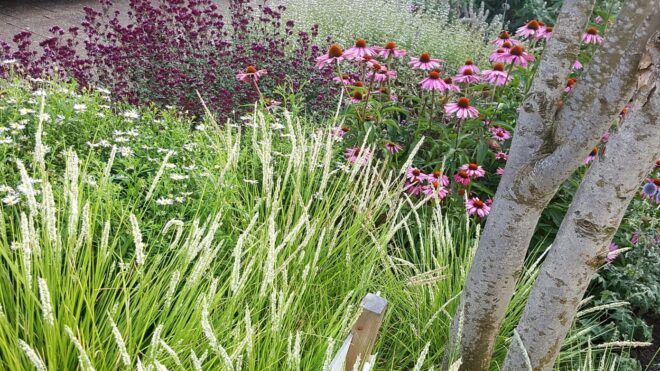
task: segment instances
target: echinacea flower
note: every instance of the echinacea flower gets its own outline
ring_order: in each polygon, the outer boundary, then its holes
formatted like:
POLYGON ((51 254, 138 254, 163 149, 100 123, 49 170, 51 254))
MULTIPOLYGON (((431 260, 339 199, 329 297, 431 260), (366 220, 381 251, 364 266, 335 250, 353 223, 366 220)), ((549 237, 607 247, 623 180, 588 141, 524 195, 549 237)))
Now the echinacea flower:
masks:
POLYGON ((572 69, 576 70, 580 70, 584 67, 583 66, 578 59, 573 63, 572 68, 572 69))
POLYGON ((480 217, 480 218, 484 218, 488 215, 490 210, 490 206, 485 202, 481 200, 477 197, 472 197, 474 198, 469 198, 466 202, 466 209, 469 216, 476 215, 480 217))
POLYGON ((547 26, 543 28, 542 32, 539 32, 537 38, 538 40, 543 39, 547 40, 551 38, 553 31, 553 26, 547 26))
POLYGON ((484 169, 479 165, 475 163, 471 163, 467 164, 464 164, 458 169, 466 171, 468 176, 475 178, 479 178, 485 176, 486 173, 484 169))
POLYGON ((594 27, 591 27, 587 29, 587 31, 583 34, 582 39, 582 41, 588 44, 602 44, 603 40, 603 37, 598 34, 598 30, 594 27))
POLYGON ((465 68, 462 73, 454 77, 454 81, 461 83, 468 83, 466 84, 478 83, 480 80, 479 76, 475 75, 473 69, 469 68, 465 68))
POLYGON ((335 127, 332 131, 334 137, 338 138, 342 138, 350 131, 349 127, 343 126, 338 126, 340 127, 335 127))
POLYGON ((608 245, 608 252, 606 258, 607 263, 612 263, 618 255, 619 253, 619 248, 617 244, 613 242, 608 245))
POLYGON ((419 169, 415 167, 411 167, 407 170, 406 175, 406 179, 409 181, 414 183, 423 181, 427 179, 427 175, 425 174, 419 169))
POLYGON ((328 64, 336 63, 340 62, 345 59, 344 52, 342 48, 337 44, 332 44, 329 48, 327 54, 321 56, 316 58, 316 68, 322 68, 328 64))
POLYGON ((263 69, 261 70, 257 70, 256 67, 252 66, 248 66, 245 70, 244 72, 238 72, 240 73, 236 74, 236 78, 240 81, 247 82, 253 81, 256 82, 258 81, 260 77, 267 74, 267 70, 263 69))
POLYGON ((351 102, 355 104, 362 102, 364 98, 362 93, 361 92, 356 90, 351 95, 351 102))
POLYGON ((501 127, 497 126, 493 126, 489 130, 493 136, 493 139, 500 141, 504 141, 510 138, 511 136, 509 132, 505 129, 501 127))
POLYGON ((567 81, 566 87, 565 87, 564 91, 568 93, 569 92, 571 92, 574 86, 577 81, 575 78, 569 78, 567 81))
POLYGON ((349 148, 345 150, 344 154, 347 160, 354 164, 360 159, 363 165, 369 162, 372 156, 372 154, 370 150, 366 148, 354 147, 353 148, 349 148))
POLYGON ((536 60, 535 59, 534 55, 529 53, 525 52, 525 48, 519 45, 514 45, 509 51, 505 57, 506 62, 521 66, 525 69, 528 65, 528 62, 536 60))
POLYGON ((453 103, 449 103, 444 106, 445 112, 449 115, 455 114, 459 119, 472 118, 477 117, 479 113, 477 109, 470 105, 470 100, 465 97, 460 97, 457 102, 453 103))
POLYGON ((267 98, 263 101, 265 101, 265 108, 270 111, 271 110, 276 107, 280 106, 282 102, 274 99, 267 98))
POLYGON ((498 167, 495 172, 497 176, 503 176, 504 174, 504 168, 500 167, 498 167))
POLYGON ((355 82, 354 81, 348 74, 343 74, 340 76, 335 76, 333 79, 333 81, 340 83, 344 85, 351 85, 355 82))
POLYGON ((500 47, 506 42, 508 42, 512 44, 517 44, 521 43, 519 41, 512 38, 511 39, 510 33, 506 31, 502 31, 496 40, 492 41, 492 44, 494 44, 500 47))
POLYGON ((596 147, 594 147, 588 156, 584 159, 583 164, 586 165, 588 164, 595 159, 598 154, 598 148, 596 147))
POLYGON ((392 142, 389 142, 384 145, 384 146, 386 150, 392 154, 395 154, 401 151, 402 147, 400 144, 392 142))
POLYGON ((600 24, 603 20, 604 19, 600 16, 596 16, 594 19, 594 21, 596 24, 600 24))
POLYGON ((406 55, 406 51, 403 49, 398 49, 396 43, 392 42, 388 42, 384 47, 375 47, 373 48, 376 52, 379 55, 386 58, 394 57, 395 58, 400 58, 406 55))
POLYGON ((397 75, 396 71, 391 71, 387 69, 388 68, 377 63, 372 63, 372 71, 369 71, 368 78, 372 79, 377 82, 383 82, 395 79, 397 75))
POLYGON ((539 21, 535 20, 531 20, 526 24, 522 26, 517 29, 516 34, 521 37, 538 37, 538 35, 543 29, 539 21))
POLYGON ((440 200, 445 199, 449 192, 447 188, 443 186, 438 181, 434 181, 430 184, 422 187, 422 193, 431 198, 436 200, 440 200))
POLYGON ((428 76, 420 82, 421 88, 425 90, 434 91, 439 91, 444 92, 448 91, 448 87, 440 77, 440 73, 437 69, 432 71, 430 71, 428 76))
POLYGON ((495 86, 501 86, 505 84, 513 78, 507 74, 504 70, 504 65, 501 63, 497 63, 493 65, 492 70, 484 70, 482 74, 484 80, 491 84, 495 86))
POLYGON ((490 62, 505 62, 507 58, 508 52, 503 48, 499 48, 491 54, 489 58, 490 62))
POLYGON ((407 181, 404 185, 404 191, 409 194, 413 196, 418 196, 422 193, 423 187, 423 185, 419 182, 411 182, 407 181))
POLYGON ((449 185, 449 178, 445 175, 439 170, 437 170, 432 173, 427 175, 427 180, 430 182, 435 182, 435 181, 439 182, 441 186, 448 187, 449 185))
POLYGON ((472 74, 477 74, 481 73, 480 69, 474 64, 473 60, 469 59, 468 59, 463 63, 465 64, 458 69, 458 74, 462 74, 464 70, 469 69, 472 71, 472 74))
POLYGON ((604 143, 607 143, 609 140, 610 135, 609 131, 605 131, 601 137, 601 141, 604 143))
POLYGON ((367 46, 367 42, 363 39, 357 39, 353 47, 350 48, 345 51, 344 55, 346 59, 356 59, 366 57, 364 56, 372 57, 375 55, 375 51, 370 47, 367 46))
POLYGON ((508 154, 507 154, 503 152, 498 152, 495 157, 498 160, 504 160, 504 161, 508 160, 508 154))
POLYGON ((466 170, 459 170, 453 177, 455 182, 461 184, 465 186, 467 186, 470 184, 471 180, 466 170))
POLYGON ((438 69, 440 68, 440 63, 443 60, 431 58, 430 53, 424 52, 418 57, 411 57, 409 64, 413 69, 429 70, 438 69))
POLYGON ((453 82, 452 78, 448 77, 444 77, 443 81, 447 87, 447 91, 452 92, 457 92, 457 93, 461 91, 459 86, 453 83, 453 82))

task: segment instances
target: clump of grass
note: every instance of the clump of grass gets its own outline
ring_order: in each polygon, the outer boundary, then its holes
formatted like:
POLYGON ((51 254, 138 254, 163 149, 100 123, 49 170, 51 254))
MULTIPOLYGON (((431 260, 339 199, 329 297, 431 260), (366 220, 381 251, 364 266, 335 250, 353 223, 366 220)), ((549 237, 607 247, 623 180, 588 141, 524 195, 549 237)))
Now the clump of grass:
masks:
MULTIPOLYGON (((339 164, 331 129, 308 125, 287 113, 280 116, 257 112, 241 125, 216 126, 211 118, 194 124, 174 112, 106 105, 103 93, 76 94, 70 85, 45 82, 35 92, 25 80, 0 82, 0 126, 24 128, 1 131, 13 140, 0 146, 7 160, 0 165, 4 193, 14 192, 15 200, 0 205, 0 369, 193 369, 326 369, 350 327, 366 292, 380 292, 390 303, 377 345, 376 367, 384 369, 424 369, 440 363, 460 292, 478 240, 478 227, 465 219, 448 220, 439 206, 429 207, 426 202, 415 203, 400 194, 400 171, 389 171, 374 158, 363 166, 339 164)), ((536 271, 536 263, 523 276, 510 310, 519 314, 536 271)), ((574 335, 565 358, 581 357, 587 347, 587 339, 574 335)), ((503 352, 515 322, 505 323, 499 348, 503 352)), ((591 363, 603 349, 589 347, 591 363)))

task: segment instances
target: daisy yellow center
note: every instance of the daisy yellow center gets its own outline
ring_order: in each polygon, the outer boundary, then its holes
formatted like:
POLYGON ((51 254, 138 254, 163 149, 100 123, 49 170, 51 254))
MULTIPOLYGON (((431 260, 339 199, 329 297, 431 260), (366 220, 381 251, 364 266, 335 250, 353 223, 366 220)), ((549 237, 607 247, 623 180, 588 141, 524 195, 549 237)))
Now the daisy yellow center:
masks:
POLYGON ((438 71, 434 70, 429 73, 429 78, 436 80, 440 78, 440 73, 438 71))
POLYGON ((527 27, 528 29, 536 31, 537 30, 538 30, 540 25, 538 21, 534 20, 528 22, 527 27))
POLYGON ((594 27, 590 27, 587 31, 588 34, 593 35, 598 35, 598 30, 594 27))
POLYGON ((501 63, 497 63, 493 66, 493 70, 496 71, 504 72, 504 65, 501 63))
POLYGON ((427 63, 430 62, 431 58, 429 53, 422 53, 419 58, 419 61, 423 63, 427 63))
POLYGON ((385 49, 387 49, 392 50, 396 48, 396 43, 392 42, 388 42, 385 47, 385 49))
POLYGON ((252 74, 257 72, 257 69, 253 66, 248 66, 245 71, 247 73, 248 73, 252 74))
POLYGON ((342 56, 343 55, 343 51, 341 47, 339 45, 335 44, 331 45, 328 52, 328 56, 332 58, 337 58, 342 56))
POLYGON ((359 48, 365 48, 367 46, 367 42, 363 39, 359 39, 355 42, 355 46, 359 48))
MULTIPOLYGON (((458 101, 458 106, 462 108, 468 108, 470 105, 470 101, 469 99, 465 97, 461 97, 458 101)), ((474 164, 470 164, 470 168, 472 165, 474 164)), ((477 169, 473 169, 471 170, 475 170, 477 169)))

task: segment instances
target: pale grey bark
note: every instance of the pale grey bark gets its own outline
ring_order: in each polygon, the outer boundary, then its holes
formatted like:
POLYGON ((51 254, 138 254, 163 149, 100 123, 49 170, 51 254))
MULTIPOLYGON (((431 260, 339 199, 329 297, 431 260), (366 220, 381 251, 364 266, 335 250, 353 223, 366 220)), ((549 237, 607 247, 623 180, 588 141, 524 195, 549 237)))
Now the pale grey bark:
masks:
POLYGON ((580 166, 582 161, 629 99, 635 87, 635 72, 647 41, 657 27, 657 10, 660 0, 629 0, 623 7, 618 20, 608 33, 604 45, 598 52, 563 108, 560 103, 565 82, 570 72, 570 66, 576 57, 582 33, 592 12, 594 0, 565 0, 552 36, 545 50, 532 86, 522 105, 515 131, 509 158, 468 277, 463 292, 461 302, 460 339, 458 314, 454 319, 451 336, 443 366, 448 366, 448 356, 457 348, 462 362, 460 370, 475 371, 488 370, 495 340, 523 265, 526 252, 541 213, 560 185, 580 166))
POLYGON ((636 104, 627 115, 619 131, 611 137, 603 157, 593 163, 584 178, 547 256, 532 290, 517 330, 522 340, 522 347, 513 342, 509 350, 502 370, 526 370, 529 360, 534 371, 552 370, 563 341, 573 322, 579 304, 595 271, 606 261, 608 251, 607 247, 617 229, 632 198, 639 189, 640 184, 655 164, 655 160, 660 157, 660 123, 657 118, 660 111, 660 96, 658 82, 660 63, 660 38, 651 45, 651 54, 656 56, 644 72, 646 80, 635 100, 636 104))

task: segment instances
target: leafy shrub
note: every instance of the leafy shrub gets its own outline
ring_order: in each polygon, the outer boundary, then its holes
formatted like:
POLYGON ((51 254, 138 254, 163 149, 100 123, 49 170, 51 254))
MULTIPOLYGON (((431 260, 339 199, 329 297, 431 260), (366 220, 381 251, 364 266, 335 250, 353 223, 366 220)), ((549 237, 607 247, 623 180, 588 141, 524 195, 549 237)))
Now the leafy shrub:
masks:
MULTIPOLYGON (((173 105, 196 114, 204 113, 197 91, 213 112, 218 113, 223 121, 257 100, 259 95, 252 85, 237 81, 236 74, 251 66, 268 70, 268 77, 263 79, 261 89, 270 98, 276 98, 275 87, 286 84, 322 111, 325 96, 333 91, 326 78, 313 72, 315 58, 320 54, 317 42, 326 43, 319 36, 316 25, 294 31, 294 22, 283 18, 284 6, 253 5, 249 0, 231 0, 229 8, 229 15, 227 19, 211 0, 161 1, 138 0, 130 2, 131 11, 126 22, 115 12, 111 0, 102 0, 100 12, 87 6, 85 19, 79 27, 73 27, 66 31, 58 27, 52 27, 53 37, 39 43, 40 53, 33 49, 31 35, 26 32, 14 36, 15 50, 7 43, 2 43, 0 59, 15 59, 23 73, 35 77, 58 74, 72 76, 83 86, 102 86, 111 90, 115 98, 124 99, 131 103, 156 103, 162 106, 173 105)), ((0 66, 0 75, 6 75, 8 67, 0 66)))

